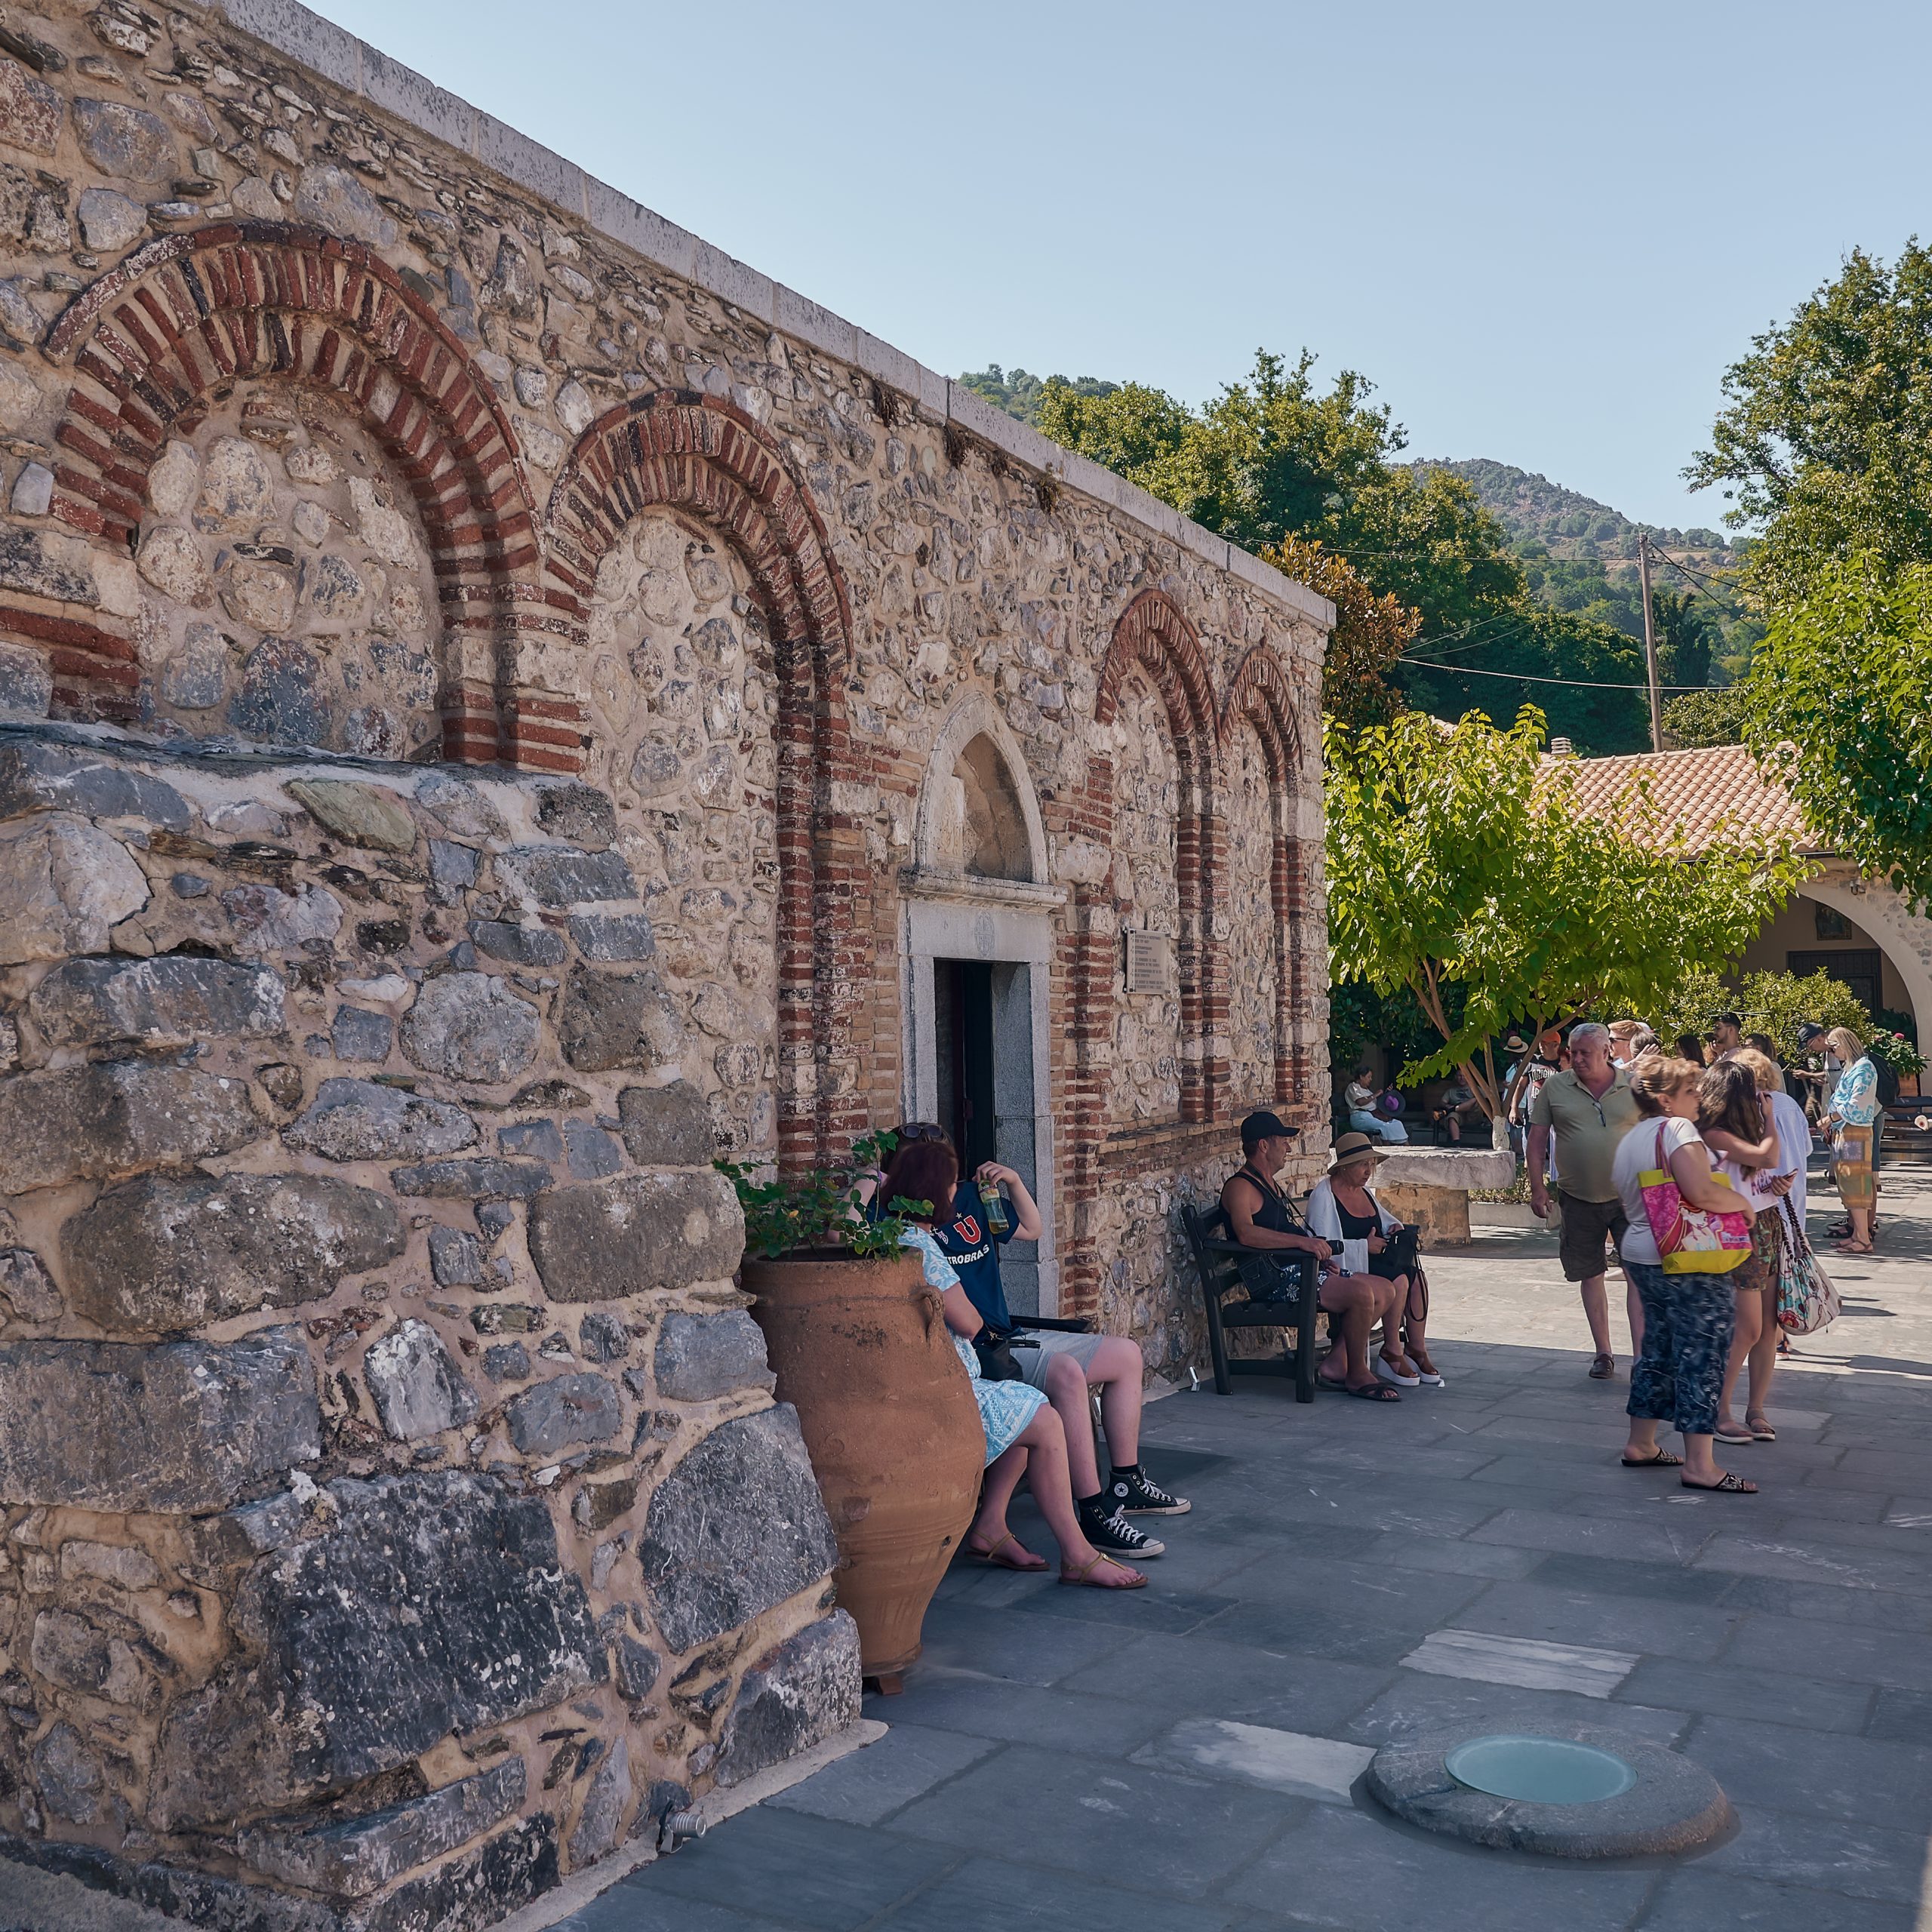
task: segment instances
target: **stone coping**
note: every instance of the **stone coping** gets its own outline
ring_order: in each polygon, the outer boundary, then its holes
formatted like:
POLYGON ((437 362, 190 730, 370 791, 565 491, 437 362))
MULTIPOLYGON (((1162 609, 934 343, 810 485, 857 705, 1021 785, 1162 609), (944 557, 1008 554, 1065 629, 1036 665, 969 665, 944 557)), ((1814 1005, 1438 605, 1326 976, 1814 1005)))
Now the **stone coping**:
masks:
POLYGON ((1638 1774, 1633 1788, 1618 1796, 1591 1803, 1558 1806, 1496 1797, 1460 1784, 1447 1772, 1445 1755, 1481 1731, 1475 1724, 1389 1745, 1377 1752, 1366 1774, 1366 1789, 1380 1804, 1408 1823, 1490 1847, 1574 1859, 1618 1858, 1687 1852, 1728 1831, 1734 1817, 1724 1793, 1708 1770, 1676 1752, 1616 1731, 1546 1723, 1515 1727, 1519 1734, 1559 1738, 1595 1746, 1620 1758, 1638 1774))
POLYGON ((1430 1187, 1466 1191, 1507 1188, 1515 1177, 1516 1165, 1515 1154, 1482 1148, 1429 1148, 1398 1146, 1388 1151, 1375 1171, 1377 1184, 1391 1183, 1408 1187, 1430 1187))
POLYGON ((424 136, 457 152, 659 266, 801 343, 853 366, 1018 463, 1100 503, 1236 577, 1327 631, 1335 623, 1333 603, 1104 468, 1060 446, 974 393, 801 294, 772 280, 609 186, 555 152, 435 84, 294 0, 195 0, 192 11, 221 20, 424 136))

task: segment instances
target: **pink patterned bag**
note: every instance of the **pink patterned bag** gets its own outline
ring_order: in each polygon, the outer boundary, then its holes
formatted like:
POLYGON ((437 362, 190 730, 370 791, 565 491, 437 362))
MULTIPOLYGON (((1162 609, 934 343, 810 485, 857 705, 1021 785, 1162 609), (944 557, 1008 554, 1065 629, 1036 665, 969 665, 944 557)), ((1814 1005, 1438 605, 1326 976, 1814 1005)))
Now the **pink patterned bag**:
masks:
MULTIPOLYGON (((1693 1208, 1686 1204, 1664 1154, 1666 1122, 1658 1124, 1654 1168, 1641 1172, 1638 1177, 1647 1220, 1659 1251, 1663 1272, 1667 1274, 1730 1272, 1748 1259, 1752 1250, 1751 1217, 1743 1211, 1721 1212, 1693 1208)), ((1728 1177, 1714 1172, 1713 1180, 1728 1189, 1728 1177)))

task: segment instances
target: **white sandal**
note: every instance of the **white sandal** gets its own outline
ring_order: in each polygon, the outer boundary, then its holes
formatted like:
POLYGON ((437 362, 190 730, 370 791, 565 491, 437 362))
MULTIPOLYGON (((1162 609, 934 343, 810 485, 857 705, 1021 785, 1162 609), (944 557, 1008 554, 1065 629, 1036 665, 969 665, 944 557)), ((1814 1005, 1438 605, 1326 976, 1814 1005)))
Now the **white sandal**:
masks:
POLYGON ((1420 1374, 1404 1374, 1394 1367, 1385 1356, 1378 1354, 1373 1362, 1374 1372, 1380 1380, 1397 1387, 1407 1389, 1420 1386, 1423 1379, 1420 1374))

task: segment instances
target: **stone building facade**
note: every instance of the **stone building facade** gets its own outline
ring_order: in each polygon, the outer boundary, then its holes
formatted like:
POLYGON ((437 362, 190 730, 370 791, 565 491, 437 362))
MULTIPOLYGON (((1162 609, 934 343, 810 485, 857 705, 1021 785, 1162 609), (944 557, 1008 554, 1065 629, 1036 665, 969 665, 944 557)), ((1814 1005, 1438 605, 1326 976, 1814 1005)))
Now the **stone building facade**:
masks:
POLYGON ((0 1850, 70 1862, 202 1922, 325 1927, 482 1924, 688 1801, 827 1736, 857 1710, 857 1661, 822 1503, 734 1280, 743 1229, 713 1155, 835 1158, 863 1127, 938 1113, 1032 1179, 1048 1233, 1011 1266, 1017 1300, 1130 1333, 1171 1374, 1198 1342, 1174 1241, 1174 1203, 1217 1186, 1238 1113, 1263 1103, 1317 1124, 1326 1087, 1318 711, 1327 603, 282 0, 170 12, 29 1, 0 22, 0 1850))

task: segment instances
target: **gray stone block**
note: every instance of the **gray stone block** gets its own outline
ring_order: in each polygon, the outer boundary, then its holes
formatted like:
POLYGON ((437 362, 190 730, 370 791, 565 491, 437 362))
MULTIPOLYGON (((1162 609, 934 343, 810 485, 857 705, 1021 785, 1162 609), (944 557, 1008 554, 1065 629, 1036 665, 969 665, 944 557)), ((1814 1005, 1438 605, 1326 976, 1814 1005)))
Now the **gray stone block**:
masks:
POLYGON ((652 1500, 638 1558, 655 1620, 672 1651, 685 1653, 821 1582, 837 1561, 836 1545, 792 1408, 784 1404, 728 1423, 700 1442, 663 1480, 652 1500))
POLYGON ((320 1420, 312 1366, 297 1330, 278 1327, 227 1343, 183 1342, 153 1346, 75 1341, 31 1341, 0 1349, 0 1502, 134 1512, 194 1512, 224 1508, 246 1488, 318 1456, 320 1420))
POLYGON ((623 1360, 629 1354, 631 1338, 629 1327, 620 1317, 605 1311, 593 1309, 583 1315, 579 1327, 579 1349, 587 1360, 600 1364, 623 1360))
POLYGON ((442 771, 432 771, 417 782, 414 800, 456 838, 478 841, 507 837, 508 827, 498 810, 478 786, 442 771))
POLYGON ((408 1318, 370 1347, 364 1360, 364 1376, 385 1431, 396 1440, 409 1441, 435 1435, 474 1420, 480 1403, 435 1330, 418 1318, 408 1318))
POLYGON ((235 1666, 174 1709, 163 1727, 155 1765, 153 1812, 164 1829, 216 1822, 251 1811, 294 1805, 408 1761, 445 1737, 550 1707, 600 1680, 606 1667, 582 1584, 559 1561, 553 1524, 541 1498, 518 1496, 488 1478, 454 1472, 331 1483, 331 1527, 260 1558, 244 1580, 232 1616, 253 1662, 235 1666))
POLYGON ((600 974, 580 965, 571 971, 555 1022, 558 1040, 571 1065, 585 1072, 656 1066, 675 1058, 681 1044, 683 1030, 675 1008, 654 968, 623 975, 600 974))
POLYGON ((532 1161, 482 1157, 426 1162, 392 1170, 392 1184, 401 1194, 434 1198, 481 1199, 527 1199, 550 1187, 552 1177, 548 1167, 532 1161))
POLYGON ((621 1737, 595 1772, 568 1842, 572 1868, 579 1869, 614 1850, 620 1840, 625 1814, 633 1795, 626 1739, 621 1737))
POLYGON ((691 1084, 680 1081, 662 1088, 631 1087, 623 1089, 617 1097, 620 1131, 632 1161, 641 1166, 694 1166, 709 1164, 715 1149, 715 1131, 705 1097, 691 1084))
POLYGON ((404 1051, 417 1066, 454 1079, 496 1084, 513 1078, 531 1064, 536 1051, 540 1019, 535 1007, 516 995, 501 978, 485 973, 459 971, 445 974, 426 983, 401 1026, 404 1051))
POLYGON ((533 1386, 510 1401, 505 1414, 511 1440, 520 1453, 537 1458, 552 1459, 574 1446, 610 1441, 617 1435, 622 1422, 622 1401, 616 1386, 605 1377, 594 1373, 582 1372, 556 1377, 533 1386))
MULTIPOLYGON (((88 608, 98 605, 98 594, 91 573, 53 562, 48 557, 38 534, 15 525, 0 532, 0 587, 88 608)), ((48 800, 16 802, 17 785, 4 758, 0 758, 0 817, 11 817, 20 811, 47 808, 48 800)), ((25 748, 35 753, 59 752, 55 747, 36 744, 25 748)), ((88 807, 76 804, 68 808, 87 814, 88 807)), ((97 764, 90 754, 78 755, 97 764)))
POLYGON ((394 1023, 387 1014, 347 1005, 339 1008, 331 1023, 331 1039, 336 1056, 344 1060, 380 1064, 388 1059, 394 1038, 394 1023))
POLYGON ((527 1349, 521 1342, 494 1345, 485 1350, 485 1371, 492 1380, 498 1382, 527 1379, 531 1372, 531 1361, 527 1349))
POLYGON ((586 958, 601 962, 632 961, 654 958, 656 952, 654 932, 649 917, 642 914, 613 914, 610 915, 575 915, 570 918, 569 928, 573 941, 586 958))
POLYGON ((632 1703, 641 1702, 649 1695, 657 1681, 662 1669, 662 1660, 657 1653, 626 1633, 619 1633, 614 1648, 614 1681, 620 1695, 632 1703))
POLYGON ((506 1125, 497 1129, 498 1150, 504 1155, 553 1161, 562 1160, 565 1155, 565 1142, 555 1121, 543 1119, 506 1125))
MULTIPOLYGON (((186 831, 192 820, 189 806, 173 786, 91 749, 20 739, 0 746, 0 819, 36 811, 66 811, 91 818, 137 818, 171 831, 186 831)), ((38 543, 29 531, 11 531, 4 540, 17 546, 21 540, 38 543)), ((93 602, 91 585, 85 601, 93 602)))
POLYGON ((261 1137, 266 1127, 251 1106, 245 1083, 179 1067, 127 1061, 19 1074, 0 1081, 0 1190, 11 1193, 83 1179, 100 1180, 159 1163, 190 1161, 231 1151, 261 1137))
POLYGON ((323 1081, 309 1109, 282 1131, 287 1145, 339 1161, 442 1155, 475 1143, 478 1132, 475 1121, 463 1109, 384 1084, 345 1077, 323 1081))
POLYGON ((58 1320, 64 1306, 42 1263, 30 1249, 18 1247, 0 1250, 0 1315, 30 1323, 49 1323, 58 1320))
POLYGON ((603 851, 615 841, 617 830, 614 807, 607 794, 577 782, 546 785, 538 792, 537 822, 551 837, 568 841, 594 851, 603 851))
POLYGON ((567 955, 562 934, 541 925, 524 927, 503 921, 472 921, 469 929, 473 943, 485 955, 512 964, 539 968, 561 965, 567 955))
POLYGON ((569 1172, 574 1179, 589 1180, 604 1178, 621 1171, 624 1164, 624 1151, 617 1139, 592 1122, 574 1119, 566 1122, 564 1131, 569 1172))
POLYGON ((151 896, 146 878, 121 841, 88 820, 70 813, 54 811, 0 834, 0 964, 60 959, 100 950, 118 924, 146 905, 151 896))
POLYGON ((465 890, 476 884, 479 855, 474 848, 446 841, 432 839, 429 844, 431 880, 437 886, 454 890, 465 890))
POLYGON ((586 903, 630 899, 635 896, 635 883, 628 864, 615 851, 587 852, 561 844, 514 846, 496 856, 494 861, 497 881, 509 894, 549 909, 568 909, 586 903))
MULTIPOLYGON (((358 847, 406 853, 413 851, 418 835, 402 795, 389 789, 352 780, 297 779, 285 782, 284 788, 325 829, 346 843, 358 847)), ((305 181, 318 171, 304 171, 305 181)))
POLYGON ((285 1023, 285 986, 279 975, 266 968, 202 957, 174 955, 145 959, 106 958, 72 959, 50 971, 33 990, 28 1004, 35 1022, 51 1045, 91 1044, 129 1039, 155 1046, 182 1044, 198 1040, 270 1035, 281 1032, 285 1023))
POLYGON ((247 1828, 237 1837, 237 1852, 250 1869, 281 1883, 343 1899, 365 1897, 414 1868, 441 1857, 515 1811, 525 1797, 528 1781, 525 1759, 512 1755, 477 1774, 414 1798, 349 1818, 325 1820, 306 1826, 298 1818, 247 1828))
POLYGON ((528 1237, 531 1255, 551 1299, 564 1302, 608 1301, 728 1277, 735 1271, 743 1251, 743 1218, 729 1182, 715 1172, 626 1174, 606 1181, 558 1190, 532 1204, 528 1237))
POLYGON ((713 1315, 695 1316, 675 1310, 666 1315, 660 1329, 654 1361, 654 1374, 658 1394, 672 1401, 703 1401, 741 1388, 756 1386, 768 1392, 775 1387, 775 1378, 768 1368, 764 1334, 748 1312, 737 1310, 713 1315))
POLYGON ((464 1230, 437 1225, 429 1230, 429 1245, 432 1276, 438 1285, 448 1287, 474 1286, 482 1279, 482 1259, 481 1244, 476 1236, 464 1230))
POLYGON ((846 1727, 860 1715, 861 1685, 860 1644, 856 1625, 845 1611, 838 1611, 765 1654, 745 1675, 722 1735, 715 1770, 717 1783, 727 1788, 773 1764, 796 1755, 846 1727))
POLYGON ((402 1254, 407 1232, 395 1205, 383 1195, 325 1175, 149 1175, 108 1189, 65 1223, 61 1236, 69 1300, 75 1312, 111 1332, 137 1335, 174 1333, 260 1307, 288 1307, 331 1295, 343 1275, 380 1266, 402 1254))

